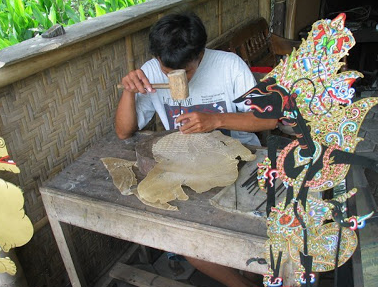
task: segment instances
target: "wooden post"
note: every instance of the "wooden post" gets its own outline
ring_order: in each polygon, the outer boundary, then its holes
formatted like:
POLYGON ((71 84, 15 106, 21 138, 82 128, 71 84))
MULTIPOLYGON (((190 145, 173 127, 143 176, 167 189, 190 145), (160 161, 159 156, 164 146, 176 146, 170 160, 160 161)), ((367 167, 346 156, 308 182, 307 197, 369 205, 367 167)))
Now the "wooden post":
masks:
POLYGON ((259 0, 259 16, 265 18, 269 24, 270 21, 270 1, 272 0, 259 0))
POLYGON ((274 10, 273 30, 274 33, 282 37, 284 36, 285 23, 286 11, 286 5, 285 1, 281 1, 275 1, 274 10))
POLYGON ((294 39, 295 37, 295 23, 297 4, 297 0, 288 0, 288 1, 286 4, 286 17, 285 30, 284 37, 290 39, 294 39))
POLYGON ((59 249, 61 255, 69 277, 73 287, 85 287, 87 286, 82 272, 78 262, 74 260, 76 256, 75 255, 74 247, 71 239, 68 233, 66 228, 63 228, 57 218, 58 218, 54 209, 51 197, 48 195, 42 195, 42 199, 47 212, 50 224, 52 230, 59 249))
POLYGON ((132 35, 127 35, 125 39, 126 46, 127 68, 128 72, 135 70, 135 64, 133 52, 132 39, 132 35))
POLYGON ((222 0, 218 0, 218 35, 219 37, 222 33, 223 32, 222 27, 222 0))

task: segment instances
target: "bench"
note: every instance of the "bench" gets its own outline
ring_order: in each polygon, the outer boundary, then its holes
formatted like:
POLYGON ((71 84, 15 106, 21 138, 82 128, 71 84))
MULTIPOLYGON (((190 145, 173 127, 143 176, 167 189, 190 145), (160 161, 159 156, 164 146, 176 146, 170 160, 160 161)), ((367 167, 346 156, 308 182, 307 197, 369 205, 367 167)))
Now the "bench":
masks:
POLYGON ((277 65, 280 59, 283 56, 290 54, 294 47, 298 48, 301 42, 287 39, 272 33, 269 35, 269 29, 267 21, 263 18, 257 18, 259 19, 246 21, 241 23, 208 43, 207 47, 209 48, 233 52, 240 56, 245 61, 249 67, 273 67, 277 65))

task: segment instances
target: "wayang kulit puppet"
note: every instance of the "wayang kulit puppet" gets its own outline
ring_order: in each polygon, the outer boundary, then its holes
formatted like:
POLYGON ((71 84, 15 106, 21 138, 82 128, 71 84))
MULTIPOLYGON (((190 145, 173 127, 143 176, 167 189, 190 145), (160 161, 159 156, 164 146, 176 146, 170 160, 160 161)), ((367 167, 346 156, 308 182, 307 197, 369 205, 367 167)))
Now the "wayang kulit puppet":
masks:
POLYGON ((344 26, 345 14, 341 14, 332 20, 321 20, 314 23, 308 38, 257 85, 234 102, 243 103, 259 118, 274 118, 284 120, 292 126, 297 139, 293 141, 276 137, 268 138, 268 158, 259 165, 258 177, 260 187, 267 191, 267 237, 265 258, 269 265, 269 274, 264 276, 264 286, 282 286, 283 282, 279 275, 280 266, 290 259, 296 270, 297 285, 309 287, 313 285, 315 279, 314 272, 330 271, 345 263, 353 254, 357 245, 356 229, 364 226, 364 221, 373 214, 345 217, 342 203, 357 192, 354 188, 341 197, 337 197, 330 200, 322 200, 318 193, 336 187, 345 179, 351 163, 357 164, 377 170, 377 162, 354 154, 357 144, 364 139, 358 137, 358 131, 367 112, 378 103, 378 98, 366 98, 353 102, 354 89, 351 87, 356 78, 363 76, 359 72, 353 71, 338 72, 343 64, 340 60, 355 43, 352 33, 344 26), (287 189, 286 199, 275 206, 275 190, 274 183, 276 178, 281 178, 287 189), (282 149, 277 157, 277 148, 282 149))
MULTIPOLYGON (((24 205, 24 198, 22 190, 15 185, 0 178, 0 251, 7 253, 13 248, 22 246, 30 240, 33 234, 33 225, 23 209, 24 205)), ((20 170, 9 155, 4 139, 0 136, 0 171, 6 171, 19 174, 20 170)), ((10 275, 15 275, 17 270, 16 263, 9 257, 0 257, 0 273, 7 273, 10 275)))

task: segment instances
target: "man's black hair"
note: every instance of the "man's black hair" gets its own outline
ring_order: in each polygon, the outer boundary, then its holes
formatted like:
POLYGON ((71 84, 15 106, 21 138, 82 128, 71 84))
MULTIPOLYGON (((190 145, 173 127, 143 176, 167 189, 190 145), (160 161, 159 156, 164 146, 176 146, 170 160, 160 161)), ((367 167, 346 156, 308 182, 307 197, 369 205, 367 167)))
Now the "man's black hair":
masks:
POLYGON ((149 36, 149 45, 150 53, 161 61, 164 66, 173 69, 185 68, 191 61, 196 60, 204 49, 207 41, 207 35, 206 30, 200 18, 192 12, 186 12, 188 13, 172 14, 166 15, 157 21, 152 27, 149 36))

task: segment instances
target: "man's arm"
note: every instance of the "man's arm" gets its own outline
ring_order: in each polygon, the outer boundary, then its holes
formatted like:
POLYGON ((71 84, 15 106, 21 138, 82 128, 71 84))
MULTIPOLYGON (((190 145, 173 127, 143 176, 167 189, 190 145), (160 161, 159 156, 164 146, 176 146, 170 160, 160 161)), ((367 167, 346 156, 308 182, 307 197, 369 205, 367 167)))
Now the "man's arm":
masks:
POLYGON ((182 125, 180 129, 182 133, 193 133, 208 132, 217 129, 223 129, 240 131, 251 132, 256 132, 266 130, 270 130, 275 128, 277 124, 277 119, 265 119, 257 118, 252 112, 238 113, 209 113, 194 112, 181 115, 175 120, 182 125))
POLYGON ((118 105, 115 117, 115 128, 117 136, 121 139, 126 139, 130 137, 138 130, 138 126, 136 110, 135 103, 135 93, 125 90, 124 89, 122 96, 118 105))
POLYGON ((118 105, 115 117, 115 127, 117 136, 121 139, 125 139, 131 137, 138 129, 138 125, 136 109, 135 97, 135 93, 140 93, 145 94, 146 90, 150 92, 156 92, 156 90, 152 88, 150 83, 141 69, 137 69, 130 72, 122 79, 122 84, 124 88, 122 96, 118 105))

